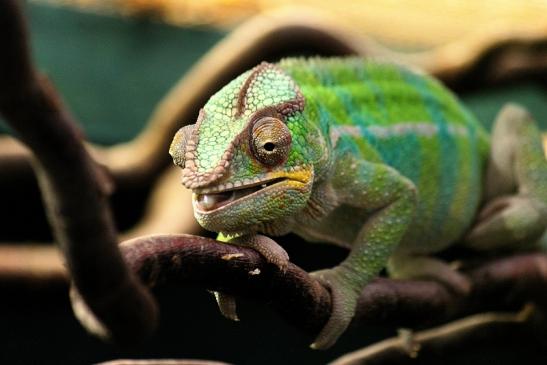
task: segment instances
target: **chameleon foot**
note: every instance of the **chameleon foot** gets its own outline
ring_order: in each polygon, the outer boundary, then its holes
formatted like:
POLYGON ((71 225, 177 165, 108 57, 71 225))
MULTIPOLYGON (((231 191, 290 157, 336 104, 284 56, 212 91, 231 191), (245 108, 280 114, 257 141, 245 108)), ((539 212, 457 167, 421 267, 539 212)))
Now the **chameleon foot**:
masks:
POLYGON ((337 267, 336 268, 317 271, 310 274, 324 286, 328 288, 331 294, 331 316, 310 347, 313 349, 326 349, 332 346, 338 339, 346 329, 350 323, 354 315, 360 290, 354 287, 348 277, 349 273, 345 272, 343 268, 337 267))
MULTIPOLYGON (((286 271, 289 261, 289 256, 285 250, 273 240, 268 237, 261 235, 247 235, 243 236, 232 238, 225 243, 252 248, 258 252, 270 263, 274 265, 284 272, 286 271)), ((236 298, 231 295, 216 291, 212 291, 216 300, 220 311, 223 316, 234 321, 239 321, 236 309, 236 298)))
POLYGON ((228 243, 251 248, 258 252, 270 263, 274 265, 284 272, 286 271, 289 261, 289 257, 286 251, 282 247, 269 237, 262 235, 246 235, 231 239, 228 243))
POLYGON ((480 213, 476 224, 464 240, 467 245, 478 250, 491 250, 499 248, 512 247, 517 247, 526 248, 530 245, 534 244, 542 235, 547 225, 547 208, 544 203, 527 196, 516 195, 496 198, 485 207, 480 213))
POLYGON ((223 316, 228 319, 235 321, 240 321, 237 315, 236 306, 236 300, 234 296, 220 292, 216 291, 212 291, 213 296, 214 295, 220 311, 223 316))
POLYGON ((540 130, 530 114, 519 105, 509 104, 501 110, 495 121, 491 141, 491 150, 485 177, 483 198, 487 203, 480 213, 477 221, 463 243, 474 249, 480 250, 501 249, 507 248, 528 249, 539 240, 547 227, 547 162, 541 141, 542 137, 540 130))
POLYGON ((443 261, 432 257, 405 255, 393 255, 390 259, 388 266, 388 270, 391 277, 398 279, 422 279, 431 280, 439 282, 458 295, 464 296, 470 293, 471 289, 471 282, 465 275, 457 271, 443 261))

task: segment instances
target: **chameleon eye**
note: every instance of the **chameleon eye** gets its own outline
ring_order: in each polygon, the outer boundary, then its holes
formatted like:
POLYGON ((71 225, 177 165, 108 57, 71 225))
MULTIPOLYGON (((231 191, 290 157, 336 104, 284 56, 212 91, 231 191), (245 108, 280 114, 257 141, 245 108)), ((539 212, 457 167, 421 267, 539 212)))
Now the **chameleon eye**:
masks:
POLYGON ((185 161, 186 147, 192 135, 195 125, 196 124, 192 124, 181 128, 176 133, 170 146, 169 153, 172 156, 174 164, 182 168, 186 167, 185 166, 185 161))
POLYGON ((276 118, 270 117, 263 117, 253 124, 251 145, 253 154, 258 161, 267 166, 275 166, 281 164, 287 159, 291 141, 291 134, 284 122, 276 118))

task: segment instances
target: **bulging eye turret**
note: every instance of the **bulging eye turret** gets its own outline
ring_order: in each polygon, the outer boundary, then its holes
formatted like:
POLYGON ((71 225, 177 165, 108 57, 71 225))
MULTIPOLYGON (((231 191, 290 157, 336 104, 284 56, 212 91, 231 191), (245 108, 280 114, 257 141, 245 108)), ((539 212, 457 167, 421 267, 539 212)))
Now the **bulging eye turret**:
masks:
POLYGON ((291 141, 291 135, 289 130, 285 123, 279 119, 272 117, 263 117, 253 124, 250 144, 255 158, 261 163, 267 166, 272 167, 280 164, 286 161, 290 149, 291 141))
POLYGON ((186 167, 185 166, 185 160, 187 149, 187 145, 191 138, 195 125, 196 124, 192 124, 181 128, 176 133, 170 146, 169 153, 172 156, 174 164, 182 168, 186 167))

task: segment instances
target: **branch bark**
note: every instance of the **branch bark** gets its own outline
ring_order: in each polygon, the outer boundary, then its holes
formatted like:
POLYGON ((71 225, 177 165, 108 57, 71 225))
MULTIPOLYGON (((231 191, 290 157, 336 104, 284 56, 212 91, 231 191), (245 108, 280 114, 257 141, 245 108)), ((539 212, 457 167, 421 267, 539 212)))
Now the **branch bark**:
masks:
POLYGON ((116 235, 107 199, 110 188, 106 175, 90 157, 84 148, 81 134, 49 82, 34 70, 27 43, 27 33, 19 2, 12 0, 0 1, 0 41, 5 55, 0 59, 0 112, 22 140, 34 153, 35 167, 50 223, 57 241, 62 251, 75 286, 92 311, 106 325, 109 337, 122 344, 134 343, 152 332, 155 326, 157 314, 155 303, 149 293, 126 267, 117 248, 116 235))
MULTIPOLYGON (((313 336, 322 328, 330 314, 330 296, 327 290, 296 265, 290 263, 286 273, 267 263, 252 249, 224 244, 208 238, 186 235, 156 235, 125 241, 120 247, 128 265, 146 283, 151 286, 166 282, 172 282, 202 287, 211 290, 216 290, 269 303, 290 323, 313 336)), ((469 314, 490 311, 513 311, 528 301, 534 301, 542 306, 547 305, 547 255, 539 253, 530 253, 511 257, 493 259, 467 271, 474 288, 469 296, 457 297, 438 282, 430 281, 407 281, 378 278, 366 287, 361 294, 353 325, 386 325, 415 328, 438 323, 469 314)))

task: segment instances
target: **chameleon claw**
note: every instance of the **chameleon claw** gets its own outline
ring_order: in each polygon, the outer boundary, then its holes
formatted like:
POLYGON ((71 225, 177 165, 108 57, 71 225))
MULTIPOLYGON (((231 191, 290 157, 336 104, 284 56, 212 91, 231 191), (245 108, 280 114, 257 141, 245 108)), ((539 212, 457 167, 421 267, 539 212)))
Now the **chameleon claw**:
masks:
POLYGON ((338 339, 345 331, 349 325, 354 315, 359 295, 359 291, 354 288, 346 278, 345 273, 342 273, 340 267, 331 269, 321 270, 309 274, 317 280, 331 292, 331 314, 329 319, 314 341, 309 347, 313 349, 327 349, 334 345, 338 339))
MULTIPOLYGON (((269 237, 261 235, 247 235, 233 238, 226 242, 227 243, 252 248, 258 252, 270 263, 274 265, 284 273, 287 269, 289 261, 289 257, 286 251, 282 247, 269 237)), ((215 297, 217 304, 222 315, 227 318, 234 321, 240 321, 237 312, 236 300, 234 296, 224 293, 216 291, 212 291, 212 293, 215 297)))
POLYGON ((276 242, 267 236, 261 235, 247 235, 232 239, 230 243, 251 248, 258 252, 270 263, 274 265, 283 272, 286 272, 289 262, 289 257, 286 251, 276 242))
POLYGON ((233 321, 238 321, 240 320, 237 314, 236 300, 234 296, 216 291, 210 292, 213 294, 216 300, 218 306, 221 313, 224 317, 233 321))
POLYGON ((436 258, 421 256, 401 255, 392 257, 389 269, 390 276, 397 279, 407 279, 430 280, 438 282, 444 286, 455 295, 460 296, 467 296, 472 290, 472 285, 470 279, 465 275, 455 269, 445 262, 436 258))
POLYGON ((407 354, 411 358, 416 358, 418 355, 422 345, 418 342, 414 336, 414 332, 410 329, 406 328, 401 328, 397 330, 398 334, 398 337, 400 340, 403 349, 407 354))

